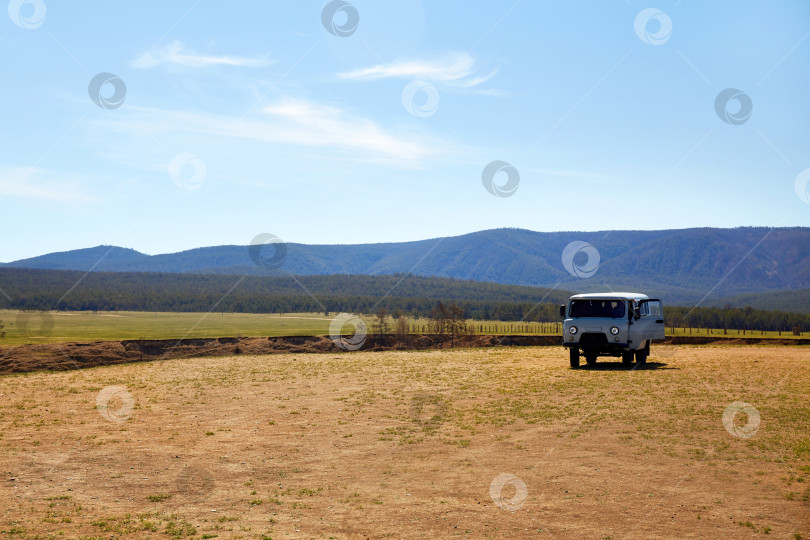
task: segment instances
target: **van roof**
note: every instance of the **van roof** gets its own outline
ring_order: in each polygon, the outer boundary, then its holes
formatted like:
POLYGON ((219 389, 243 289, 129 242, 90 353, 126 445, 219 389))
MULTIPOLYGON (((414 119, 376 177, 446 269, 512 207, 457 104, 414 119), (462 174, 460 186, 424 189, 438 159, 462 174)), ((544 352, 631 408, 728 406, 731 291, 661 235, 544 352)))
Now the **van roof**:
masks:
POLYGON ((570 300, 581 299, 638 299, 642 300, 650 298, 647 295, 639 293, 627 292, 608 292, 604 293, 595 293, 579 294, 571 296, 570 300))

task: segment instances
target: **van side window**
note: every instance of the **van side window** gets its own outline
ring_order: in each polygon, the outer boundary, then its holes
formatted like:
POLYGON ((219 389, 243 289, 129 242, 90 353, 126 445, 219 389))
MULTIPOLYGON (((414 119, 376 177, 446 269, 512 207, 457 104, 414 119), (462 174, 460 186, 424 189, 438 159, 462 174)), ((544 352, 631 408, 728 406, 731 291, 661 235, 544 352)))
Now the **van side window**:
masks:
POLYGON ((651 316, 660 318, 662 316, 662 312, 661 305, 659 301, 650 301, 645 304, 647 304, 648 314, 651 316))
POLYGON ((649 315, 649 311, 648 302, 644 301, 640 303, 640 314, 643 318, 643 316, 647 316, 649 315))

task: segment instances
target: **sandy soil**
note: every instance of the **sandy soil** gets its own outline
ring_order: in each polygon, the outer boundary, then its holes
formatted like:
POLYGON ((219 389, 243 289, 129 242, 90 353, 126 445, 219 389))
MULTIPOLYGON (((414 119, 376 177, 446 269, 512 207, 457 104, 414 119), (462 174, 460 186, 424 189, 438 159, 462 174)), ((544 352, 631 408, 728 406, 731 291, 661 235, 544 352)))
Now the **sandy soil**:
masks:
POLYGON ((607 360, 591 368, 570 370, 562 347, 498 348, 445 351, 248 355, 135 363, 64 372, 18 374, 0 377, 0 534, 12 538, 239 538, 752 538, 807 538, 810 534, 810 348, 755 346, 657 346, 646 368, 628 369, 607 360))

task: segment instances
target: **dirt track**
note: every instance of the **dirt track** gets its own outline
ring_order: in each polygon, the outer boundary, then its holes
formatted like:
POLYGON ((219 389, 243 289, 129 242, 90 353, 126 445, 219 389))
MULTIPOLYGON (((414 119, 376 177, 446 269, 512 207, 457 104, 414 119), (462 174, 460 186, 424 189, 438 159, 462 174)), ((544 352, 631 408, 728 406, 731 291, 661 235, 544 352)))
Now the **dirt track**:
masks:
POLYGON ((0 377, 0 451, 4 455, 0 491, 0 530, 12 537, 25 538, 63 533, 63 537, 330 538, 678 538, 807 537, 810 533, 810 410, 810 355, 805 347, 657 346, 647 367, 629 370, 614 361, 570 371, 563 350, 553 347, 318 354, 287 354, 167 360, 54 373, 34 373, 0 377), (724 423, 724 415, 736 401, 751 406, 724 423))

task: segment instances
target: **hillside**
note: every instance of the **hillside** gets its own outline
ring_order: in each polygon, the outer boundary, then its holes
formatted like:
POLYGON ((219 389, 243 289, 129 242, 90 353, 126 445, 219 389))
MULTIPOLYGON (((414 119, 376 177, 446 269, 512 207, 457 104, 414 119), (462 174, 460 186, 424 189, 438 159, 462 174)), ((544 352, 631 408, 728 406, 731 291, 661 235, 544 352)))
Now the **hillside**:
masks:
MULTIPOLYGON (((106 246, 49 254, 8 263, 6 267, 126 272, 209 273, 245 275, 316 275, 349 274, 380 275, 403 273, 509 284, 548 287, 584 292, 602 290, 641 289, 655 291, 673 302, 686 304, 700 300, 709 293, 708 300, 749 293, 810 288, 810 228, 751 228, 719 229, 694 229, 651 231, 564 232, 544 233, 518 229, 487 230, 460 236, 401 243, 351 245, 318 245, 286 244, 286 257, 280 269, 268 270, 253 264, 246 246, 222 246, 199 248, 177 253, 149 256, 130 249, 106 246), (596 274, 587 280, 573 276, 563 267, 561 258, 564 248, 572 241, 586 241, 599 251, 600 263, 596 274)), ((582 265, 587 257, 581 253, 574 261, 582 265)))
POLYGON ((800 289, 802 290, 782 291, 744 294, 717 299, 706 303, 707 306, 726 307, 724 306, 741 307, 750 306, 766 310, 785 310, 798 313, 810 314, 810 289, 800 289))

